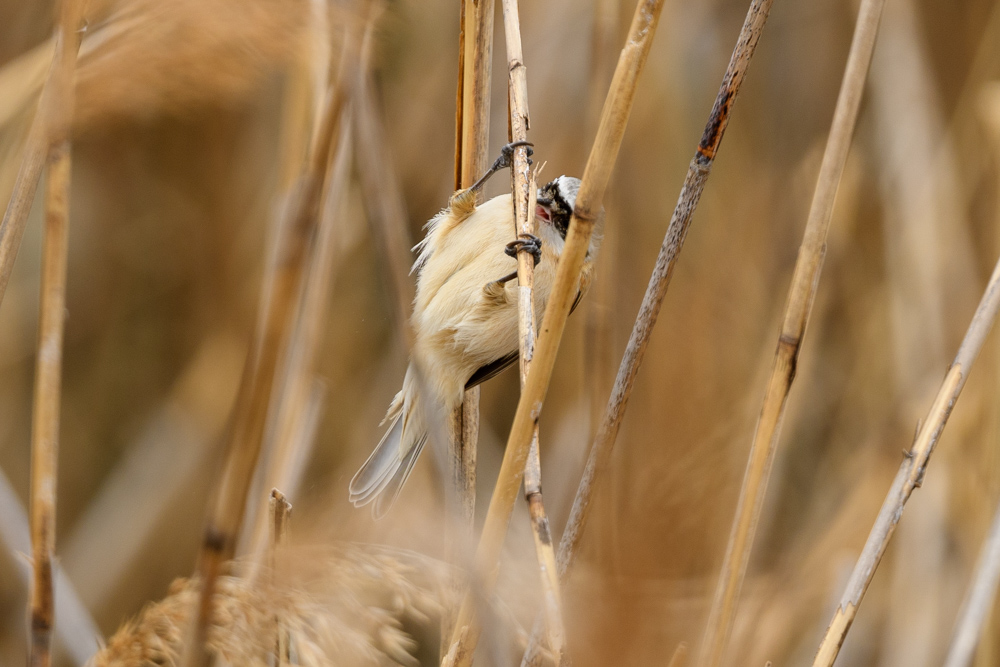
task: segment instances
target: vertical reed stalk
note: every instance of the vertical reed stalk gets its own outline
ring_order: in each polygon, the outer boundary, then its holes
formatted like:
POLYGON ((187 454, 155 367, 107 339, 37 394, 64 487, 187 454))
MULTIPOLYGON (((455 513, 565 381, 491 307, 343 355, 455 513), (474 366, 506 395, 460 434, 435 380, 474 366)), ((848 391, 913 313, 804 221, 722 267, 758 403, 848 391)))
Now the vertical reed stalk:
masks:
POLYGON ((927 465, 977 356, 1000 308, 1000 261, 998 261, 956 356, 940 387, 928 414, 921 424, 914 444, 904 458, 852 573, 835 614, 826 632, 813 663, 814 667, 828 667, 832 666, 899 520, 906 503, 914 489, 921 485, 927 465))
MULTIPOLYGON (((543 607, 547 624, 549 647, 559 662, 564 651, 565 637, 558 577, 550 528, 542 496, 538 427, 537 422, 534 426, 524 480, 524 485, 540 572, 543 607)), ((523 57, 517 0, 502 0, 508 67, 509 123, 511 142, 526 141, 530 122, 527 94, 526 69, 523 57)), ((517 256, 518 290, 518 320, 521 385, 526 382, 534 351, 536 326, 533 299, 533 259, 530 253, 522 249, 517 256)), ((534 175, 530 171, 526 145, 514 149, 511 175, 512 183, 512 200, 516 237, 535 234, 535 211, 537 191, 534 175)))
MULTIPOLYGON (((591 449, 558 550, 558 564, 561 578, 565 576, 575 557, 585 526, 598 474, 606 470, 633 386, 683 243, 729 121, 731 112, 774 0, 752 0, 703 134, 690 165, 652 273, 596 437, 591 449)), ((541 659, 538 642, 539 626, 537 622, 521 665, 539 665, 541 659)))
POLYGON ((266 287, 264 315, 252 341, 230 433, 224 472, 206 528, 199 558, 198 571, 201 586, 192 635, 187 643, 182 664, 190 666, 209 664, 210 658, 204 644, 211 618, 214 587, 224 562, 232 557, 244 514, 247 495, 261 447, 277 369, 296 319, 305 270, 314 244, 326 177, 340 134, 346 76, 353 76, 357 37, 350 32, 346 37, 337 79, 328 91, 308 160, 282 227, 274 279, 266 287))
POLYGON ((771 374, 767 386, 724 559, 699 656, 700 667, 717 667, 723 662, 775 454, 779 440, 784 410, 795 374, 798 357, 813 305, 825 256, 826 242, 836 195, 846 162, 873 53, 884 0, 864 0, 860 7, 854 35, 792 280, 771 374))
MULTIPOLYGON (((31 152, 37 148, 31 142, 44 146, 47 176, 44 210, 45 227, 41 271, 41 297, 31 439, 31 496, 30 517, 33 575, 29 604, 30 632, 29 666, 48 667, 51 663, 51 643, 55 617, 53 566, 56 533, 57 467, 60 430, 61 380, 65 308, 71 166, 71 131, 74 101, 74 73, 80 39, 78 29, 81 8, 77 0, 62 0, 53 64, 45 90, 48 94, 38 111, 41 139, 31 135, 21 175, 31 179, 31 152)), ((16 253, 31 197, 18 186, 7 211, 21 216, 20 229, 12 239, 11 252, 16 253), (19 196, 26 196, 23 212, 18 213, 17 203, 19 196)), ((0 270, 0 295, 9 277, 10 266, 5 264, 0 270)), ((33 192, 38 179, 35 173, 35 184, 26 185, 33 192)), ((8 231, 6 215, 3 229, 8 231)))
MULTIPOLYGON (((602 207, 603 196, 611 175, 632 106, 639 76, 646 60, 664 0, 642 0, 637 5, 632 24, 615 73, 602 114, 600 125, 584 172, 568 234, 546 310, 534 357, 518 403, 497 482, 475 558, 475 574, 480 578, 485 594, 491 594, 495 586, 500 554, 511 512, 521 484, 535 427, 538 421, 569 312, 577 291, 581 273, 593 230, 602 207)), ((471 591, 466 594, 444 664, 466 666, 470 664, 481 631, 474 617, 474 601, 471 591)))
MULTIPOLYGON (((488 168, 489 121, 492 72, 494 18, 495 0, 461 0, 460 16, 458 76, 456 106, 455 191, 471 186, 488 168)), ((479 429, 479 406, 481 389, 477 386, 465 392, 463 404, 447 417, 446 431, 448 435, 447 478, 446 489, 448 519, 446 540, 449 557, 454 561, 459 561, 459 545, 472 542, 476 494, 477 449, 479 429)), ((447 651, 447 638, 451 635, 456 611, 452 608, 442 615, 441 640, 441 654, 447 651)))
MULTIPOLYGON (((460 124, 456 171, 459 177, 458 188, 470 187, 488 169, 490 99, 492 70, 494 18, 494 0, 464 0, 461 10, 463 23, 460 34, 461 54, 459 64, 459 99, 462 107, 457 112, 456 119, 460 124)), ((471 536, 475 505, 476 457, 479 426, 480 387, 476 387, 466 392, 461 412, 451 417, 451 457, 452 477, 462 524, 467 526, 471 536)))

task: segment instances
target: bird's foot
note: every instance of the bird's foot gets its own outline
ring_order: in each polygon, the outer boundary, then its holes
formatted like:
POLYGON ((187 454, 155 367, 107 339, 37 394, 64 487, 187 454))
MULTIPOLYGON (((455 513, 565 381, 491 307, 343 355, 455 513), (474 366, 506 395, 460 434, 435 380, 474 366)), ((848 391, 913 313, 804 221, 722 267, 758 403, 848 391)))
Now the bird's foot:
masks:
POLYGON ((530 252, 533 258, 535 267, 541 261, 542 251, 542 242, 540 238, 532 234, 523 233, 518 235, 518 239, 507 244, 505 248, 505 254, 516 259, 519 252, 523 250, 530 252))
POLYGON ((476 191, 483 187, 490 177, 502 169, 508 168, 512 163, 513 152, 515 148, 523 146, 527 147, 528 163, 531 164, 530 156, 533 154, 532 143, 525 141, 519 141, 506 144, 501 149, 500 155, 496 160, 488 171, 474 184, 468 189, 471 191, 476 191))
POLYGON ((484 293, 488 298, 499 301, 505 299, 505 287, 507 283, 517 278, 517 272, 515 271, 497 280, 492 281, 483 286, 484 293))
POLYGON ((514 149, 525 145, 528 159, 528 165, 532 164, 530 158, 533 154, 533 143, 526 141, 515 141, 502 146, 500 155, 491 167, 491 171, 495 172, 508 167, 512 164, 514 149))

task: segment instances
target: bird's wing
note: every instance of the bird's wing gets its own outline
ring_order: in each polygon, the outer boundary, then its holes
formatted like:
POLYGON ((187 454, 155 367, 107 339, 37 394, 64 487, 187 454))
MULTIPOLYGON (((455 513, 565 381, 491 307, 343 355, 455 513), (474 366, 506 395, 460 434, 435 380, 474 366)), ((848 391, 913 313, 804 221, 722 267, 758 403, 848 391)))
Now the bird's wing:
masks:
POLYGON ((504 356, 479 368, 472 376, 466 384, 464 389, 468 390, 494 377, 516 362, 519 357, 519 351, 515 351, 504 356))
MULTIPOLYGON (((468 390, 486 381, 491 379, 515 363, 519 357, 519 351, 514 351, 479 368, 471 377, 465 385, 465 390, 468 390)), ((581 302, 583 293, 579 291, 571 307, 571 314, 581 302)))

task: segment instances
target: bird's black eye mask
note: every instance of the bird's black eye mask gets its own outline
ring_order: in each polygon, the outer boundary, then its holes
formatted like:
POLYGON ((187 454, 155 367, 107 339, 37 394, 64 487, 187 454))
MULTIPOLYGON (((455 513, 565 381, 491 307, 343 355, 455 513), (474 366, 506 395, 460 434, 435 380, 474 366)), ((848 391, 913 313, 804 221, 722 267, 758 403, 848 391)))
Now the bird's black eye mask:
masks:
POLYGON ((573 210, 560 191, 557 180, 553 180, 544 186, 538 194, 537 203, 548 208, 551 214, 551 222, 564 240, 566 236, 573 210))

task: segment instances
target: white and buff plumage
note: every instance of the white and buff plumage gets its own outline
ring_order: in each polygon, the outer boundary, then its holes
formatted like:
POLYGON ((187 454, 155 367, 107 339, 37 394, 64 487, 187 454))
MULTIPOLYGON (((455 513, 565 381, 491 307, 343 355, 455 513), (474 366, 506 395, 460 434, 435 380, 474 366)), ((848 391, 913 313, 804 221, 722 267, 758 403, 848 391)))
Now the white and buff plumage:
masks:
MULTIPOLYGON (((373 503, 373 514, 379 518, 389 510, 428 439, 427 415, 447 415, 462 403, 464 390, 489 378, 515 362, 518 356, 517 298, 516 261, 505 251, 515 232, 511 195, 499 195, 476 207, 474 189, 456 192, 447 208, 428 222, 426 237, 418 246, 416 296, 411 320, 414 334, 414 352, 402 386, 389 407, 385 420, 391 426, 350 483, 350 498, 355 507, 373 503), (422 378, 417 378, 416 361, 422 378)), ((540 318, 550 294, 580 181, 563 175, 539 190, 536 217, 540 253, 534 273, 534 299, 536 312, 540 318)), ((598 241, 596 236, 590 247, 578 297, 589 287, 598 241)))

